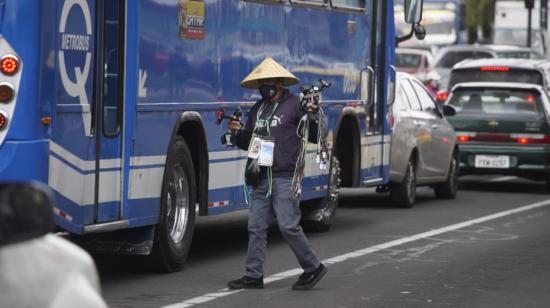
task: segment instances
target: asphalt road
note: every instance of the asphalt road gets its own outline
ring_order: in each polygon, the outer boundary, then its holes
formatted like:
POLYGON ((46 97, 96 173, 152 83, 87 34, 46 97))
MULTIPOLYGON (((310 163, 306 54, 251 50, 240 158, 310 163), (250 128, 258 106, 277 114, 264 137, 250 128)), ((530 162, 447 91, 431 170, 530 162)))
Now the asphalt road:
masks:
POLYGON ((429 188, 420 189, 416 206, 410 210, 390 206, 386 195, 379 195, 370 190, 351 193, 346 191, 337 214, 337 219, 330 232, 321 234, 307 233, 308 237, 317 253, 328 265, 328 274, 312 291, 294 291, 290 288, 299 273, 297 262, 275 228, 269 234, 268 254, 265 267, 267 282, 264 289, 229 292, 224 288, 228 281, 242 276, 247 240, 245 211, 226 216, 199 218, 189 259, 183 271, 171 274, 158 274, 146 269, 147 258, 97 258, 105 299, 111 307, 239 307, 520 307, 550 307, 550 197, 546 195, 542 184, 509 177, 462 177, 457 200, 437 200, 429 188))

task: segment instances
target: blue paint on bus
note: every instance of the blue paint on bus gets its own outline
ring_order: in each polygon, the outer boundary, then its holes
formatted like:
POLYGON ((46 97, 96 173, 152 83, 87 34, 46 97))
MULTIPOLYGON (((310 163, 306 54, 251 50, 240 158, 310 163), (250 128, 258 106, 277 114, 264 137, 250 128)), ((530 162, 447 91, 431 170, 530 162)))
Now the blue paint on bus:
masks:
MULTIPOLYGON (((199 215, 213 215, 246 209, 242 179, 245 153, 221 144, 220 136, 228 131, 225 124, 216 125, 216 111, 222 107, 229 112, 241 107, 246 117, 250 107, 259 97, 257 91, 242 89, 238 84, 264 57, 271 56, 301 79, 301 85, 315 84, 320 77, 333 85, 323 93, 323 104, 326 115, 328 139, 340 161, 344 186, 356 187, 388 184, 389 178, 389 149, 391 130, 388 125, 387 108, 391 86, 395 83, 395 39, 393 1, 347 1, 365 6, 354 10, 292 4, 289 0, 281 3, 211 0, 204 3, 204 24, 198 39, 185 38, 179 23, 182 7, 193 0, 147 0, 137 1, 73 0, 38 1, 28 0, 0 0, 2 42, 0 53, 17 55, 22 67, 15 77, 0 76, 0 81, 14 82, 16 98, 12 103, 0 104, 0 112, 14 105, 14 112, 7 114, 10 126, 0 133, 0 181, 35 180, 49 184, 56 197, 56 224, 71 233, 83 234, 94 228, 99 231, 107 223, 127 222, 123 228, 152 227, 159 222, 167 156, 175 136, 185 137, 192 153, 196 176, 199 215), (375 80, 371 94, 369 80, 375 80)), ((314 150, 308 157, 302 200, 321 200, 327 196, 328 170, 320 170, 314 159, 314 150)), ((310 206, 321 206, 319 202, 311 202, 310 206)), ((298 86, 289 89, 297 94, 298 86)))

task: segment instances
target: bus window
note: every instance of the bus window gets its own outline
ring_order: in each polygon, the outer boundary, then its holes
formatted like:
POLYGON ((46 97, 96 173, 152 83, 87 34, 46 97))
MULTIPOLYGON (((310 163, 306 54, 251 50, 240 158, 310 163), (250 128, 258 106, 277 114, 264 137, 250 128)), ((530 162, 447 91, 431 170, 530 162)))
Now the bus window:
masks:
POLYGON ((347 9, 363 11, 365 10, 366 0, 332 0, 333 7, 336 8, 347 9))
POLYGON ((268 3, 273 3, 280 4, 285 2, 285 0, 244 0, 247 2, 251 2, 268 3))
POLYGON ((119 47, 122 40, 119 40, 122 35, 119 21, 120 7, 120 1, 105 1, 104 4, 104 52, 103 59, 104 63, 103 82, 103 129, 104 135, 110 137, 118 135, 120 130, 120 122, 121 118, 120 111, 120 107, 122 100, 122 96, 120 82, 122 81, 121 74, 121 63, 120 58, 121 52, 119 47))
POLYGON ((328 6, 328 0, 290 0, 293 5, 304 6, 308 6, 320 8, 323 8, 328 6))

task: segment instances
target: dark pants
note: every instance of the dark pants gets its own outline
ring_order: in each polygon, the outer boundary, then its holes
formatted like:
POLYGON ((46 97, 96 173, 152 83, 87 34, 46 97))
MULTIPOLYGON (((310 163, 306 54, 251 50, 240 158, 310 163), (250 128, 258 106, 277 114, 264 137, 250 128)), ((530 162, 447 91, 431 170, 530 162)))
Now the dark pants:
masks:
POLYGON ((266 194, 268 189, 268 180, 262 180, 255 188, 252 193, 248 225, 249 239, 248 250, 246 260, 246 275, 255 278, 263 277, 263 266, 265 259, 267 243, 267 230, 273 220, 274 216, 276 216, 280 232, 294 253, 299 263, 305 272, 310 272, 315 270, 319 266, 320 262, 315 254, 303 232, 300 224, 301 212, 299 206, 299 200, 292 197, 291 187, 292 183, 292 178, 273 178, 272 187, 272 195, 270 199, 266 198, 266 194))

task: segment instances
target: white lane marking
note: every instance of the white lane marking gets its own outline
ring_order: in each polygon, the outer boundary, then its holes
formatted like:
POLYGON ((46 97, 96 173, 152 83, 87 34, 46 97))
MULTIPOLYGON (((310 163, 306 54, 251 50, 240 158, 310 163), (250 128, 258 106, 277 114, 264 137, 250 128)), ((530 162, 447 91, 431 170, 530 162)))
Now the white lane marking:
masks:
MULTIPOLYGON (((357 258, 382 250, 438 235, 488 221, 550 205, 550 199, 534 203, 517 208, 474 219, 451 225, 399 239, 369 247, 324 260, 321 262, 327 265, 331 265, 344 262, 353 259, 357 258)), ((165 308, 185 308, 204 303, 223 297, 237 293, 244 290, 231 290, 225 288, 215 292, 192 298, 181 302, 163 306, 165 308)), ((264 279, 264 284, 292 277, 302 273, 302 269, 297 268, 272 275, 264 279)))
POLYGON ((517 179, 517 177, 515 176, 501 176, 503 177, 498 177, 490 179, 489 182, 505 182, 511 180, 517 179))

